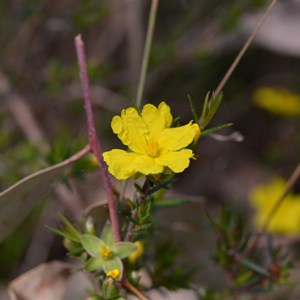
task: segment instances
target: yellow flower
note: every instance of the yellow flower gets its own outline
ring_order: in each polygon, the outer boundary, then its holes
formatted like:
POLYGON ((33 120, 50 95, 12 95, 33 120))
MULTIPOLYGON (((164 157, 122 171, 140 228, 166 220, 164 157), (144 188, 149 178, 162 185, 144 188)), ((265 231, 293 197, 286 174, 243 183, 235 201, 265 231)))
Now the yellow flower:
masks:
POLYGON ((253 95, 255 103, 259 106, 267 110, 272 113, 279 115, 286 116, 293 116, 300 115, 300 96, 285 89, 277 88, 266 87, 262 87, 255 90, 253 95))
POLYGON ((134 263, 144 252, 144 248, 143 244, 139 241, 136 241, 135 244, 137 246, 137 250, 128 256, 128 260, 132 263, 134 263))
POLYGON ((120 274, 120 270, 118 269, 114 269, 106 273, 107 278, 108 277, 112 277, 114 279, 118 278, 120 274))
POLYGON ((199 126, 190 122, 186 125, 174 128, 170 128, 173 118, 170 111, 170 107, 163 101, 157 108, 151 104, 146 104, 141 113, 132 107, 122 110, 121 116, 114 116, 111 124, 113 132, 117 135, 124 145, 128 146, 130 153, 120 149, 114 149, 103 154, 104 161, 107 163, 109 172, 120 181, 139 174, 147 175, 154 174, 159 174, 169 170, 178 173, 182 172, 189 166, 190 160, 194 155, 192 149, 185 148, 192 143, 194 139, 199 137, 199 126))
MULTIPOLYGON (((262 228, 265 221, 274 206, 283 193, 286 187, 286 181, 281 178, 275 178, 265 185, 256 186, 250 193, 250 201, 255 211, 254 222, 258 228, 262 228)), ((289 235, 300 234, 300 195, 293 194, 289 194, 285 199, 274 216, 267 230, 272 233, 277 233, 289 235)))

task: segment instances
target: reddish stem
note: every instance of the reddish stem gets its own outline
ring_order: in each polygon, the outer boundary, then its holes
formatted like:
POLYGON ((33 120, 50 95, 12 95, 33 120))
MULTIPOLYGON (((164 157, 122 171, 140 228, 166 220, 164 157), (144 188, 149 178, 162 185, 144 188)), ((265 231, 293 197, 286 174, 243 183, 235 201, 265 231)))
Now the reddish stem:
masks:
POLYGON ((99 167, 103 182, 104 188, 107 198, 110 218, 114 234, 115 241, 121 241, 120 232, 117 211, 112 187, 107 170, 102 157, 102 152, 101 145, 98 139, 97 140, 96 130, 91 98, 90 87, 87 71, 86 57, 84 45, 80 34, 75 37, 75 43, 76 49, 80 72, 80 76, 85 106, 87 117, 88 130, 89 136, 89 142, 91 150, 97 158, 99 167))
POLYGON ((147 298, 135 287, 126 279, 125 282, 125 287, 134 295, 140 300, 147 300, 147 298))

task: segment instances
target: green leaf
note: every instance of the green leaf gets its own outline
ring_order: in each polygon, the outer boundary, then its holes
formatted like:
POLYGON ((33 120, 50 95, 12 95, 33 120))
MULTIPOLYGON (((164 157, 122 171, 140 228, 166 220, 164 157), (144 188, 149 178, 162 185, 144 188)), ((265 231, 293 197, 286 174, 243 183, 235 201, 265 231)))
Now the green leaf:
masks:
POLYGON ((149 224, 144 224, 140 225, 139 230, 144 230, 148 229, 152 227, 152 223, 147 223, 149 224))
POLYGON ((252 280, 253 274, 253 272, 248 270, 245 272, 243 272, 238 275, 235 279, 234 281, 236 285, 237 284, 240 285, 246 283, 250 280, 252 280))
POLYGON ((203 110, 201 124, 201 128, 204 129, 211 121, 218 109, 221 103, 223 95, 224 94, 220 93, 214 99, 212 95, 210 98, 210 100, 207 100, 209 96, 209 94, 207 94, 203 110))
POLYGON ((228 123, 218 126, 214 127, 204 130, 201 132, 201 136, 205 136, 215 132, 222 129, 227 128, 233 125, 233 123, 228 123))
POLYGON ((86 270, 91 271, 99 270, 103 268, 104 259, 100 256, 95 258, 94 257, 90 258, 86 263, 85 266, 86 270))
POLYGON ((80 240, 83 247, 92 257, 98 257, 102 255, 100 253, 102 245, 103 246, 105 246, 104 242, 102 240, 95 236, 87 234, 83 234, 82 236, 81 234, 80 240))
POLYGON ((66 232, 54 227, 48 226, 47 227, 48 229, 52 231, 52 232, 61 236, 65 238, 67 238, 75 242, 78 242, 78 240, 74 239, 73 238, 71 235, 66 232))
POLYGON ((65 232, 68 234, 70 239, 76 242, 80 242, 80 235, 81 235, 80 231, 76 229, 72 223, 65 217, 62 215, 59 216, 60 220, 62 221, 66 228, 65 227, 65 232))
POLYGON ((68 252, 68 255, 73 256, 79 256, 84 250, 82 246, 77 246, 79 247, 76 247, 68 252))
MULTIPOLYGON (((210 97, 210 93, 209 91, 206 95, 202 111, 201 120, 201 124, 204 123, 203 122, 207 117, 209 109, 209 105, 208 107, 210 97)), ((202 128, 206 127, 202 125, 201 125, 201 129, 202 128)))
POLYGON ((110 247, 114 245, 114 236, 113 232, 112 227, 110 224, 106 224, 103 229, 101 234, 101 238, 106 245, 110 247))
POLYGON ((117 242, 115 245, 115 252, 118 257, 122 259, 127 257, 138 249, 137 245, 131 242, 117 242))
POLYGON ((243 252, 245 249, 246 251, 246 249, 248 245, 250 240, 252 239, 253 235, 254 234, 251 233, 247 234, 242 242, 239 247, 239 252, 243 252))
POLYGON ((189 201, 184 199, 178 198, 174 198, 172 199, 159 199, 155 200, 155 204, 153 205, 153 209, 160 209, 176 207, 181 205, 189 203, 189 201))
POLYGON ((25 218, 31 210, 37 203, 43 195, 45 195, 50 188, 52 182, 59 178, 75 161, 71 159, 67 159, 67 160, 32 174, 26 177, 7 189, 0 193, 0 224, 5 224, 5 226, 0 226, 0 242, 9 236, 12 232, 25 218))
POLYGON ((126 219, 136 225, 140 225, 140 222, 136 219, 135 219, 130 216, 126 216, 126 219))
POLYGON ((121 260, 118 256, 116 256, 111 259, 105 260, 103 262, 103 269, 106 274, 109 272, 114 270, 117 269, 121 272, 120 273, 118 277, 113 279, 120 280, 121 280, 123 273, 123 264, 121 260))
POLYGON ((241 260, 241 263, 245 266, 254 271, 257 273, 261 274, 259 275, 269 276, 269 273, 265 269, 253 262, 249 260, 245 259, 241 260))
POLYGON ((199 118, 196 108, 192 99, 190 95, 186 96, 188 97, 188 99, 191 111, 192 111, 193 117, 195 123, 198 124, 199 120, 199 118))

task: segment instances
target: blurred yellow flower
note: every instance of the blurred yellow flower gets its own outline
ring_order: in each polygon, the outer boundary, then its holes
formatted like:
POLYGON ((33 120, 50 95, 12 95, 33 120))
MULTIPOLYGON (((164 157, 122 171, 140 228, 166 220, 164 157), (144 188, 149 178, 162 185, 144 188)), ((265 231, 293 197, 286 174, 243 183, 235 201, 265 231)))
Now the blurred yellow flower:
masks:
POLYGON ((295 116, 300 115, 300 96, 285 89, 280 88, 264 87, 260 87, 254 91, 253 97, 256 104, 274 114, 285 116, 295 116))
POLYGON ((146 104, 140 113, 134 108, 123 109, 120 116, 115 116, 112 120, 111 124, 113 132, 117 135, 124 145, 128 146, 130 152, 119 149, 114 149, 103 154, 104 161, 107 163, 109 172, 120 181, 140 174, 144 175, 159 174, 170 170, 176 173, 180 173, 189 166, 190 159, 194 157, 193 151, 185 148, 200 136, 200 129, 198 124, 193 124, 192 121, 185 125, 180 127, 170 128, 173 120, 169 107, 165 102, 161 102, 158 108, 151 104, 146 104))
POLYGON ((137 250, 128 256, 128 260, 132 263, 134 263, 140 256, 141 258, 141 256, 144 252, 144 248, 143 244, 139 241, 136 241, 135 244, 137 246, 137 250))
MULTIPOLYGON (((260 185, 255 187, 250 193, 249 197, 252 205, 255 211, 254 223, 258 228, 262 228, 263 225, 270 213, 274 206, 282 195, 286 187, 286 181, 281 178, 275 178, 265 185, 260 185)), ((290 235, 300 234, 300 195, 294 194, 289 194, 284 200, 274 216, 268 228, 268 232, 290 235)))

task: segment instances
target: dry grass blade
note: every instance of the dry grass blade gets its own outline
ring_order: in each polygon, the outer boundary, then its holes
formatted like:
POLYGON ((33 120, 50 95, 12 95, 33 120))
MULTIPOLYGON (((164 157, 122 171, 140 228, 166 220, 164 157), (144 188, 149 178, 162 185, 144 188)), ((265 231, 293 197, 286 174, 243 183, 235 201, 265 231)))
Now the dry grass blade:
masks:
POLYGON ((232 64, 219 84, 213 94, 213 98, 216 98, 220 93, 237 66, 244 55, 253 41, 255 37, 264 23, 271 12, 273 8, 277 1, 278 0, 272 0, 266 11, 258 23, 255 29, 250 36, 240 51, 232 64))
POLYGON ((24 219, 33 207, 49 188, 52 182, 58 178, 77 160, 89 152, 89 147, 85 148, 68 159, 62 162, 32 174, 26 177, 7 189, 0 193, 0 242, 6 238, 24 219))

